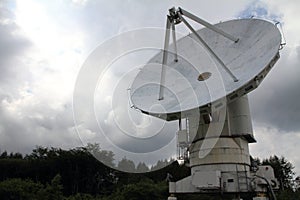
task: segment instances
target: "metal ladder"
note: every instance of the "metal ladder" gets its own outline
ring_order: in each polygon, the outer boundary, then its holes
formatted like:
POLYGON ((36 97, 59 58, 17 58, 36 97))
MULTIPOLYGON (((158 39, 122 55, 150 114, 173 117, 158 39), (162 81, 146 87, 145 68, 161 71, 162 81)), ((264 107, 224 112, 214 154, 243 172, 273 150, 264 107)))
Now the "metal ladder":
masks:
POLYGON ((247 172, 245 164, 244 166, 244 170, 242 171, 238 171, 238 168, 236 164, 237 181, 238 185, 238 191, 241 192, 249 192, 249 183, 248 181, 249 177, 247 176, 247 172))

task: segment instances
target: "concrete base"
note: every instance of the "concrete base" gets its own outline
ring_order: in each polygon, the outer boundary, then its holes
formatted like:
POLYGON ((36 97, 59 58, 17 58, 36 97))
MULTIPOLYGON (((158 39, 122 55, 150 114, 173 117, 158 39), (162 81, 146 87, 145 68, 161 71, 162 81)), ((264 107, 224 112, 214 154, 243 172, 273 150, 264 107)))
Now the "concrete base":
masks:
MULTIPOLYGON (((259 168, 257 172, 250 172, 250 159, 248 143, 256 142, 253 135, 251 119, 249 105, 247 96, 245 95, 228 104, 227 106, 212 113, 200 115, 200 119, 192 115, 188 117, 188 123, 187 130, 179 132, 181 133, 180 141, 184 141, 182 138, 192 138, 190 146, 188 150, 189 165, 191 168, 191 176, 185 178, 176 182, 169 182, 169 192, 174 195, 187 193, 210 194, 222 194, 231 195, 238 197, 240 193, 244 195, 256 192, 266 193, 269 186, 269 182, 273 183, 272 187, 277 184, 274 174, 270 167, 259 168), (183 135, 188 133, 188 137, 183 135)), ((264 197, 255 197, 254 200, 268 200, 264 197)), ((173 195, 170 199, 175 198, 173 195)))

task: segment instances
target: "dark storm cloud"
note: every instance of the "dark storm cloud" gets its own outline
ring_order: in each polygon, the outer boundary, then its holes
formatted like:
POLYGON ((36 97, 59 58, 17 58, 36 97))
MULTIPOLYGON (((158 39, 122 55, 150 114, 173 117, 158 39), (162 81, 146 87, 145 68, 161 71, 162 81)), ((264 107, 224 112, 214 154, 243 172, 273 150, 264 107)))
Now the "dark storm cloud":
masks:
MULTIPOLYGON (((250 94, 250 100, 252 116, 255 123, 265 126, 272 127, 284 132, 295 131, 300 131, 300 105, 299 101, 300 95, 300 91, 299 87, 300 83, 300 78, 295 74, 300 74, 299 65, 300 60, 299 47, 298 51, 289 47, 280 51, 281 57, 267 77, 259 87, 259 88, 250 94), (291 57, 292 54, 297 54, 297 56, 291 57)), ((252 1, 245 9, 238 14, 238 17, 243 18, 251 18, 249 17, 261 18, 273 21, 279 21, 283 24, 286 24, 283 20, 284 16, 282 13, 272 13, 267 4, 260 1, 252 1)))
POLYGON ((1 143, 0 150, 12 147, 18 149, 18 145, 15 146, 14 143, 22 138, 24 142, 28 137, 23 138, 15 135, 18 134, 27 132, 25 124, 20 122, 16 120, 14 116, 10 116, 6 109, 7 103, 11 102, 15 96, 19 93, 16 91, 20 84, 24 84, 21 80, 23 75, 28 74, 27 70, 23 68, 19 60, 19 59, 23 54, 26 48, 30 46, 30 42, 23 37, 16 33, 20 30, 17 26, 13 21, 13 14, 1 4, 0 7, 0 133, 1 143))
POLYGON ((286 132, 294 131, 296 132, 300 131, 300 87, 300 80, 299 76, 300 72, 300 65, 299 67, 300 59, 300 49, 299 47, 296 49, 283 49, 281 58, 270 73, 266 79, 259 88, 250 95, 251 99, 252 116, 255 122, 264 124, 267 126, 274 127, 281 131, 286 132))
POLYGON ((22 116, 16 116, 5 108, 2 103, 0 107, 0 134, 1 142, 0 151, 6 150, 9 151, 16 151, 25 153, 29 153, 36 145, 48 146, 69 148, 67 147, 81 146, 81 143, 73 127, 73 123, 71 105, 66 105, 60 110, 56 110, 45 106, 43 110, 33 109, 32 108, 31 113, 26 113, 22 116))
MULTIPOLYGON (((20 30, 19 29, 15 23, 10 22, 6 23, 0 23, 0 56, 1 68, 2 70, 5 66, 6 62, 7 62, 13 58, 16 57, 24 51, 30 44, 30 42, 25 38, 15 33, 20 30)), ((0 19, 0 21, 6 19, 0 19)))
POLYGON ((19 27, 13 22, 14 15, 7 9, 1 6, 0 7, 0 67, 0 81, 1 85, 0 92, 0 98, 2 98, 16 95, 16 91, 15 91, 20 84, 23 84, 26 78, 28 82, 29 73, 28 69, 23 64, 20 59, 24 54, 25 50, 26 50, 31 46, 31 42, 19 33, 20 31, 19 27))

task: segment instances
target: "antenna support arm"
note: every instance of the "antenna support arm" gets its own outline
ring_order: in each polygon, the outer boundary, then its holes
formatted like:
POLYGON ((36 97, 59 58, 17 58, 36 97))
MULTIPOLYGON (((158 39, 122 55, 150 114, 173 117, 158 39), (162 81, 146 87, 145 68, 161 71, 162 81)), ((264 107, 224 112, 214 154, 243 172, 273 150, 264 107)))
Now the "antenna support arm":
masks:
POLYGON ((224 63, 216 54, 209 46, 201 37, 188 22, 184 19, 180 13, 179 12, 179 16, 184 23, 194 34, 197 38, 208 51, 219 63, 224 69, 232 78, 235 81, 233 82, 237 82, 238 80, 236 76, 230 71, 224 63))
POLYGON ((167 63, 169 42, 170 38, 170 33, 171 23, 168 15, 167 17, 166 28, 165 37, 163 53, 162 65, 161 76, 159 92, 159 96, 158 100, 163 100, 164 88, 165 81, 165 77, 166 69, 165 68, 167 63))
POLYGON ((210 29, 214 31, 231 40, 235 42, 235 43, 238 42, 239 38, 237 38, 227 33, 213 25, 200 18, 189 12, 179 7, 179 9, 178 7, 180 13, 185 16, 193 20, 210 29))

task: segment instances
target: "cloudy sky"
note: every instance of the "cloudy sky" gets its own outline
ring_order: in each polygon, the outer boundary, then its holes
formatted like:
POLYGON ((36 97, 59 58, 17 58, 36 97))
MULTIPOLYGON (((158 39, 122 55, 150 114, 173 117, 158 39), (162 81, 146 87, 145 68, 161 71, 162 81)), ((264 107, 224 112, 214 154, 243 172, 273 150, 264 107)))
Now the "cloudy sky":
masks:
MULTIPOLYGON (((90 54, 101 44, 113 37, 127 31, 146 27, 165 28, 165 17, 169 8, 179 6, 213 23, 236 18, 247 18, 253 16, 281 22, 287 44, 281 52, 281 58, 262 84, 249 95, 255 136, 258 142, 250 145, 251 154, 256 157, 264 158, 274 154, 284 156, 295 165, 297 173, 300 174, 300 158, 298 154, 300 150, 300 77, 300 42, 299 38, 300 28, 298 20, 299 16, 300 1, 288 1, 282 2, 274 0, 268 1, 235 0, 223 1, 214 0, 208 1, 147 1, 129 0, 125 1, 61 0, 56 1, 14 0, 0 1, 0 151, 10 151, 28 153, 37 145, 67 148, 85 145, 75 129, 72 106, 72 98, 76 80, 82 66, 90 54)), ((97 121, 109 122, 113 116, 109 113, 97 121)), ((150 118, 142 118, 140 124, 149 123, 150 118)), ((115 72, 115 77, 111 77, 107 82, 119 79, 115 72)), ((86 130, 85 135, 93 135, 93 130, 86 130)), ((103 100, 112 101, 109 96, 103 96, 103 100)), ((115 101, 111 103, 119 105, 123 102, 115 101)), ((140 115, 131 117, 138 119, 140 115)), ((119 119, 113 119, 117 124, 119 119)), ((125 75, 120 72, 119 76, 125 75)))

